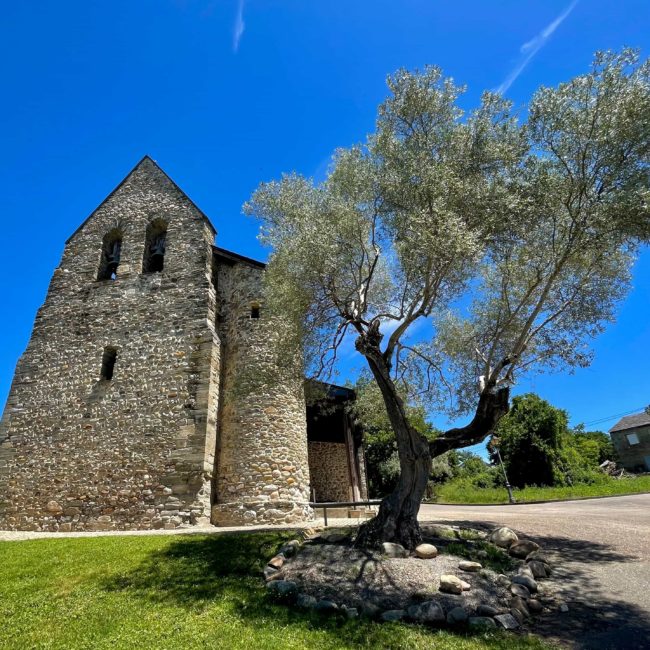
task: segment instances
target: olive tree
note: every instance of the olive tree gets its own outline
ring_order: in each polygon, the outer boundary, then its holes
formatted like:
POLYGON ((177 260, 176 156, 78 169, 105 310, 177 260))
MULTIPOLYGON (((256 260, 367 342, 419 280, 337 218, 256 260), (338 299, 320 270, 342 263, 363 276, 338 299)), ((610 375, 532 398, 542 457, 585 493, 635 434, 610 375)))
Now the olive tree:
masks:
POLYGON ((416 73, 401 70, 388 78, 389 96, 379 107, 376 128, 363 144, 336 151, 326 180, 318 184, 295 173, 259 186, 244 209, 261 220, 261 241, 273 249, 266 275, 268 305, 293 325, 294 336, 283 337, 288 350, 304 345, 308 374, 326 377, 336 366, 341 349, 352 337, 379 389, 396 438, 401 474, 396 489, 383 500, 377 516, 362 527, 357 539, 362 546, 392 540, 411 548, 421 539, 417 518, 433 456, 484 441, 509 408, 510 386, 525 373, 585 366, 590 360, 589 342, 614 317, 616 305, 628 288, 636 247, 649 232, 650 65, 629 49, 619 53, 598 53, 589 72, 555 88, 540 88, 532 98, 525 121, 512 113, 511 104, 495 94, 485 93, 476 109, 465 114, 458 105, 463 90, 434 66, 416 73), (468 424, 445 431, 430 442, 410 422, 404 394, 427 399, 430 406, 468 417, 468 424), (420 321, 427 321, 431 335, 425 340, 412 334, 420 321))

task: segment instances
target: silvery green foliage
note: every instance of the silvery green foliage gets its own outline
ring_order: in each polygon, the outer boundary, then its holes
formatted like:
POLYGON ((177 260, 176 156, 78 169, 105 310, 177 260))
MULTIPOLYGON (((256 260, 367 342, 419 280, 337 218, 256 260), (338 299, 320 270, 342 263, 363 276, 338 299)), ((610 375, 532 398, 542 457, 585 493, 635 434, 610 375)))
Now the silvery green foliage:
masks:
POLYGON ((587 343, 614 317, 616 305, 628 289, 637 240, 649 234, 648 156, 650 147, 650 66, 629 49, 619 54, 598 53, 590 72, 556 88, 541 88, 533 97, 525 124, 512 115, 509 102, 486 92, 477 110, 465 115, 457 104, 463 90, 434 67, 413 73, 401 70, 387 80, 391 94, 379 108, 376 129, 365 144, 337 151, 327 178, 321 185, 295 174, 259 186, 245 210, 262 221, 261 240, 273 249, 267 275, 268 303, 295 325, 295 336, 283 339, 289 349, 300 341, 306 346, 308 366, 314 375, 326 375, 335 367, 338 352, 349 336, 365 336, 376 326, 383 335, 382 352, 402 386, 433 400, 444 400, 460 413, 474 409, 478 394, 510 384, 524 373, 586 365, 592 357, 587 343), (431 340, 415 345, 409 335, 416 321, 430 322, 431 340))
POLYGON ((474 376, 483 377, 482 383, 497 386, 512 382, 525 372, 586 366, 592 358, 588 342, 613 320, 617 303, 628 291, 637 238, 648 233, 648 159, 650 148, 650 66, 647 61, 640 66, 635 52, 627 50, 620 54, 599 53, 590 72, 554 89, 542 88, 532 97, 526 131, 530 146, 510 186, 519 214, 505 233, 497 234, 482 259, 468 315, 441 310, 435 350, 444 349, 451 363, 461 412, 473 406, 476 393, 474 376))

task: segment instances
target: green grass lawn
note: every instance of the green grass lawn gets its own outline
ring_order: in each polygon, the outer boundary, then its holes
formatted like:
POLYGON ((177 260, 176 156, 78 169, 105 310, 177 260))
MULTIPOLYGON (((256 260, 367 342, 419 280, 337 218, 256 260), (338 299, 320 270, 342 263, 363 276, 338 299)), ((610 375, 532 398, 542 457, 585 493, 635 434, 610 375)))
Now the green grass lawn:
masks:
MULTIPOLYGON (((529 487, 513 490, 514 496, 517 502, 523 502, 560 499, 565 500, 583 497, 612 496, 627 494, 650 492, 650 476, 640 476, 634 478, 610 479, 603 477, 603 481, 595 484, 580 484, 570 487, 529 487)), ((436 503, 461 504, 492 504, 508 503, 506 488, 476 488, 467 481, 460 480, 451 481, 436 488, 436 503)))
POLYGON ((269 602, 259 572, 282 540, 291 538, 287 533, 259 533, 231 535, 70 538, 19 542, 0 542, 0 649, 57 648, 104 648, 173 649, 200 648, 261 650, 290 648, 465 649, 547 648, 539 639, 495 632, 470 635, 397 624, 381 624, 366 620, 348 621, 341 618, 321 618, 317 614, 300 612, 269 602))

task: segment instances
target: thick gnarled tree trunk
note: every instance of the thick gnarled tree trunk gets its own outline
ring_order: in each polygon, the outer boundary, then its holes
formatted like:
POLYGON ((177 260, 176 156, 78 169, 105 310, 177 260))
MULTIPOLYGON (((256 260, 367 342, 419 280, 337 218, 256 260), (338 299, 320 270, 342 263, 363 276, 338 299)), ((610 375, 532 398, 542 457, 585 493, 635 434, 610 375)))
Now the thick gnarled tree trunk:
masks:
POLYGON ((371 330, 357 339, 356 347, 365 357, 381 392, 393 430, 396 436, 400 466, 400 476, 396 489, 381 502, 378 515, 360 527, 356 540, 356 546, 367 548, 377 547, 384 541, 400 543, 407 549, 413 549, 422 539, 417 517, 430 474, 432 458, 450 450, 477 444, 486 438, 509 408, 509 389, 487 386, 481 393, 475 414, 471 422, 464 427, 451 429, 430 442, 410 425, 403 402, 390 375, 390 365, 380 350, 381 334, 376 330, 371 330))
POLYGON ((382 501, 377 516, 362 526, 357 537, 356 544, 362 547, 375 547, 384 541, 397 542, 410 549, 414 548, 421 540, 421 536, 417 516, 430 474, 431 466, 431 456, 427 439, 416 431, 409 423, 404 404, 390 375, 390 366, 379 349, 381 336, 376 330, 357 340, 357 348, 366 358, 371 371, 380 389, 393 430, 396 436, 400 466, 400 476, 396 490, 382 501))
POLYGON ((417 516, 430 474, 431 458, 425 444, 420 456, 404 466, 400 456, 401 471, 398 485, 394 491, 381 502, 378 514, 372 519, 361 526, 356 539, 356 546, 367 548, 373 548, 385 541, 396 542, 408 549, 414 549, 421 541, 421 534, 417 516))

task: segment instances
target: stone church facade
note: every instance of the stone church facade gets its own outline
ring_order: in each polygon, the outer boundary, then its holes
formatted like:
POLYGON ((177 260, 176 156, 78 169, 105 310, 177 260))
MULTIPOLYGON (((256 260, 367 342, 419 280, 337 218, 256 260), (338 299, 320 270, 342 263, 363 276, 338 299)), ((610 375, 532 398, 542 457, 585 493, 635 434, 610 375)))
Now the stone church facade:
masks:
POLYGON ((283 369, 280 381, 259 380, 277 370, 273 344, 281 334, 281 326, 265 314, 263 291, 264 264, 215 246, 216 231, 209 220, 149 156, 144 158, 66 242, 62 259, 51 280, 45 303, 38 311, 29 345, 18 363, 0 427, 0 529, 37 530, 84 530, 172 528, 185 524, 210 523, 218 525, 301 522, 313 517, 310 501, 367 499, 361 437, 343 406, 354 394, 340 387, 326 387, 331 407, 322 413, 314 406, 306 407, 302 373, 283 369))

